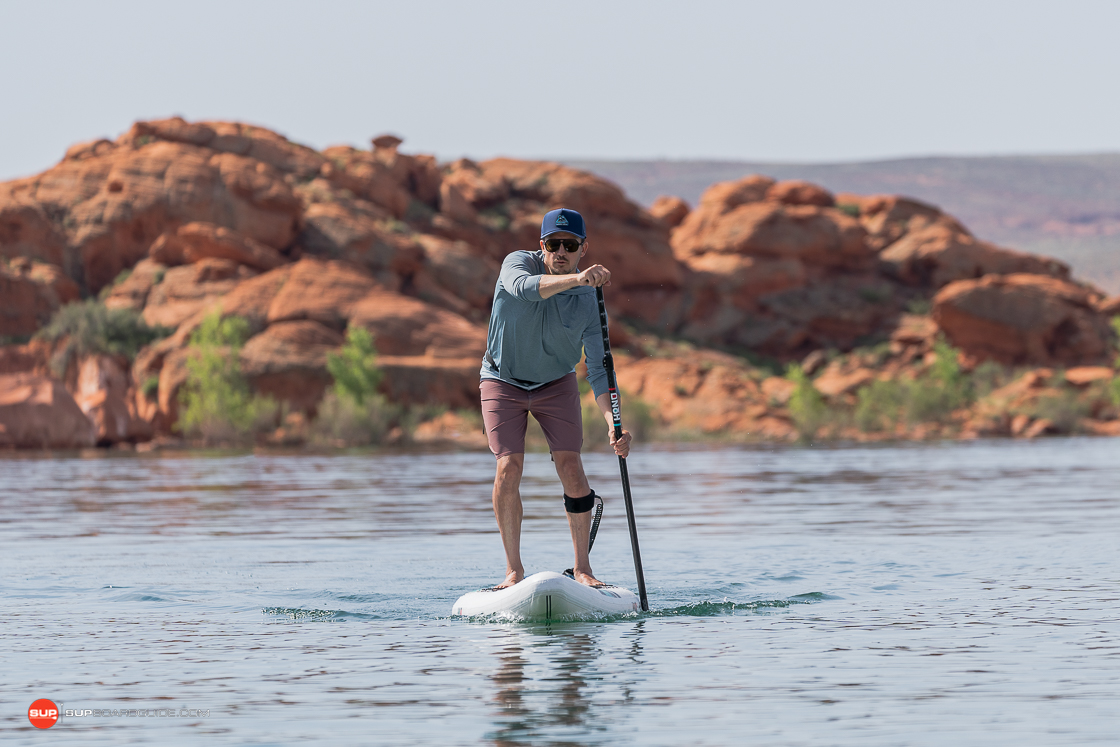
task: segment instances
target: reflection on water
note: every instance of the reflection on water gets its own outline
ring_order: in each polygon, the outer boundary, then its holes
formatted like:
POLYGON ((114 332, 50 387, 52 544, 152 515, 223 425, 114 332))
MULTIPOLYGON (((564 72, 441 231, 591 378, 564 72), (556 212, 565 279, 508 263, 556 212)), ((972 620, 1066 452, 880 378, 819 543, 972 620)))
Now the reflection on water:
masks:
MULTIPOLYGON (((453 599, 500 577, 504 561, 489 502, 492 461, 488 454, 45 458, 0 457, 0 596, 4 610, 1 695, 0 742, 38 745, 44 738, 27 723, 26 708, 38 696, 96 708, 174 705, 212 710, 210 719, 170 723, 70 720, 48 736, 60 744, 292 744, 329 739, 337 744, 652 745, 1111 745, 1120 729, 1114 698, 1120 690, 1120 576, 1116 563, 1120 508, 1120 441, 1069 439, 1044 442, 810 449, 663 448, 633 455, 630 466, 652 612, 610 622, 519 625, 451 620, 453 599)), ((559 486, 546 455, 530 455, 526 468, 524 558, 529 571, 560 570, 571 562, 559 486)), ((607 511, 592 560, 600 578, 633 586, 633 568, 613 457, 590 454, 585 462, 596 491, 607 496, 607 511)))
POLYGON ((494 652, 500 664, 491 676, 494 692, 494 728, 484 736, 496 745, 569 744, 595 745, 617 740, 615 718, 626 710, 618 708, 631 699, 633 686, 640 674, 641 639, 645 620, 622 623, 629 631, 620 634, 630 641, 629 662, 611 675, 604 675, 599 659, 612 655, 599 645, 597 631, 585 632, 586 627, 578 624, 538 624, 509 629, 501 639, 501 646, 494 652))

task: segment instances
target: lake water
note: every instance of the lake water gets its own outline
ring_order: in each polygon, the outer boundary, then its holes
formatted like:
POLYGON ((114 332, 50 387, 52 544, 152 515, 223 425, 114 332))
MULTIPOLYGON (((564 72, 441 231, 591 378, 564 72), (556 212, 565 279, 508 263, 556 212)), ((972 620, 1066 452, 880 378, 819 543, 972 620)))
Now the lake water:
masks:
MULTIPOLYGON (((488 453, 317 455, 105 455, 69 458, 0 457, 0 703, 0 742, 6 745, 230 744, 541 745, 1113 745, 1120 742, 1120 455, 1118 439, 1054 439, 1038 441, 851 448, 715 448, 704 445, 645 448, 629 460, 652 612, 612 621, 555 624, 470 621, 448 615, 459 594, 500 580, 505 566, 488 499, 494 461, 488 453), (111 711, 109 717, 68 717, 43 734, 28 723, 28 707, 45 697, 67 709, 111 711)), ((524 485, 526 570, 561 570, 571 563, 560 489, 547 455, 529 454, 524 485)), ((634 588, 633 569, 615 458, 594 453, 585 457, 593 487, 607 498, 607 513, 591 560, 599 578, 634 588)))

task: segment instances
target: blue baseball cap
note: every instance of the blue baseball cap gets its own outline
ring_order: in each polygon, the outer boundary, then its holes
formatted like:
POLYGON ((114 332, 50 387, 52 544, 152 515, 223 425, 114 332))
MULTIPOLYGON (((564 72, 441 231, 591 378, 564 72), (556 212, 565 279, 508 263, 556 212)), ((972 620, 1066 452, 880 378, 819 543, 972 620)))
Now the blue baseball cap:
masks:
POLYGON ((565 207, 547 212, 542 222, 541 231, 542 240, 553 233, 566 232, 585 239, 586 235, 584 221, 580 213, 565 207))

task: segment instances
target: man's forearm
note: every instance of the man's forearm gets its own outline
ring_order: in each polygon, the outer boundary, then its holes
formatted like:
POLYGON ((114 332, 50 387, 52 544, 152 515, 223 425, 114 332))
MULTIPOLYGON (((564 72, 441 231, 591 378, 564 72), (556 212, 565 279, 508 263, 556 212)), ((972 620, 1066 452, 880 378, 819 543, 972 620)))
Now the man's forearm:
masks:
POLYGON ((538 290, 542 299, 546 299, 559 293, 577 287, 580 283, 578 274, 569 274, 565 275, 542 275, 539 284, 538 290))
POLYGON ((614 423, 613 412, 609 393, 605 393, 596 397, 596 402, 600 409, 609 427, 613 428, 614 423))

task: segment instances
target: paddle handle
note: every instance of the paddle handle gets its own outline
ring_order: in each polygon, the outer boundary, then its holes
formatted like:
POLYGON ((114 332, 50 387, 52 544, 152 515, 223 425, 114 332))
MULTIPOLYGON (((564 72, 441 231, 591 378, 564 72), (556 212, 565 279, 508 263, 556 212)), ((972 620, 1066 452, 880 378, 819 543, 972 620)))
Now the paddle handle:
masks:
MULTIPOLYGON (((603 364, 608 378, 608 388, 612 411, 614 432, 616 439, 622 438, 622 429, 619 397, 612 355, 609 341, 608 324, 602 287, 597 287, 596 291, 604 350, 603 364)), ((628 524, 639 594, 641 609, 648 612, 649 607, 639 546, 629 476, 625 457, 618 457, 628 524)))

